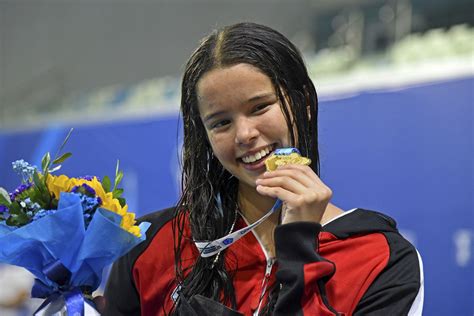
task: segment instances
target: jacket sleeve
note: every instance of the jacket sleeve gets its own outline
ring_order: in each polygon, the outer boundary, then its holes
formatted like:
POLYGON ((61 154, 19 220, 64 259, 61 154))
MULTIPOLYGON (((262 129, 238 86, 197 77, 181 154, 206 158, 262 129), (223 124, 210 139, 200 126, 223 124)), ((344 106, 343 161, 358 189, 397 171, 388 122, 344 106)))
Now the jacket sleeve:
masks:
MULTIPOLYGON (((281 285, 281 289, 275 308, 275 315, 341 315, 330 305, 338 302, 330 302, 326 294, 326 284, 334 274, 336 268, 334 264, 320 256, 318 252, 318 241, 317 237, 321 229, 321 225, 314 223, 299 222, 278 226, 275 231, 275 240, 277 259, 279 263, 277 274, 277 280, 281 285)), ((415 248, 397 232, 386 232, 385 234, 390 250, 390 257, 385 267, 375 279, 357 304, 355 311, 347 312, 351 315, 421 315, 423 300, 423 274, 421 262, 415 248)))
POLYGON ((125 315, 140 315, 140 299, 136 288, 133 281, 131 259, 131 255, 129 252, 113 264, 107 283, 104 294, 105 300, 105 310, 102 315, 112 315, 116 316, 125 315))
POLYGON ((276 253, 278 264, 278 270, 276 276, 277 280, 281 285, 280 292, 275 306, 274 315, 339 315, 330 304, 326 295, 325 285, 335 272, 335 265, 331 262, 321 257, 316 250, 318 247, 318 235, 321 230, 321 225, 316 223, 302 222, 296 222, 279 226, 275 229, 275 237, 276 253))
POLYGON ((385 268, 373 282, 359 302, 353 315, 414 315, 412 316, 422 315, 424 289, 423 282, 423 268, 421 258, 415 248, 397 232, 391 232, 385 234, 390 247, 390 258, 385 268))

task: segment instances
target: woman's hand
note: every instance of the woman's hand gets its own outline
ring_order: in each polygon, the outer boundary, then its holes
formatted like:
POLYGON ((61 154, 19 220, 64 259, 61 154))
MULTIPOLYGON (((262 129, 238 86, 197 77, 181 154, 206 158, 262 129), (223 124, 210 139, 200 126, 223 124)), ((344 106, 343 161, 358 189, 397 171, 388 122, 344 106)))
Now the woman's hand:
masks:
POLYGON ((300 221, 307 221, 320 223, 325 210, 332 196, 332 190, 324 184, 309 166, 301 165, 285 165, 274 171, 264 173, 262 177, 256 180, 257 187, 257 191, 262 195, 278 198, 283 201, 282 214, 282 224, 290 223, 300 221))

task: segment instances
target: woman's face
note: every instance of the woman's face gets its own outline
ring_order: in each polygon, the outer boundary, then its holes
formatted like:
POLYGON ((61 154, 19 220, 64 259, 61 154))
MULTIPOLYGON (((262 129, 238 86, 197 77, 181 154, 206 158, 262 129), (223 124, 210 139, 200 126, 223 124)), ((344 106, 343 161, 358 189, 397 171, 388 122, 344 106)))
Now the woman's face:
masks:
POLYGON ((278 97, 269 77, 264 74, 257 68, 251 65, 242 63, 227 67, 214 69, 204 74, 197 84, 198 105, 202 121, 206 129, 208 138, 214 153, 225 169, 240 180, 240 185, 255 187, 255 181, 265 170, 264 159, 277 148, 291 146, 290 136, 278 97))

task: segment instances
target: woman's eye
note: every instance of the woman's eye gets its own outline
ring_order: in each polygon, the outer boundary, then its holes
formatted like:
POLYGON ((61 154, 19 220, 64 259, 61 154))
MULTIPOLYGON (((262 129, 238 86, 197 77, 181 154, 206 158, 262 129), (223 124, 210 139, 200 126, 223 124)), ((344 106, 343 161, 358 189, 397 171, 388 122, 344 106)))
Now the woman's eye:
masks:
POLYGON ((261 111, 267 108, 270 104, 260 104, 262 105, 257 105, 253 110, 254 113, 257 112, 261 111))
POLYGON ((231 122, 228 120, 220 120, 218 121, 217 121, 211 124, 211 129, 214 129, 223 127, 229 124, 231 122))

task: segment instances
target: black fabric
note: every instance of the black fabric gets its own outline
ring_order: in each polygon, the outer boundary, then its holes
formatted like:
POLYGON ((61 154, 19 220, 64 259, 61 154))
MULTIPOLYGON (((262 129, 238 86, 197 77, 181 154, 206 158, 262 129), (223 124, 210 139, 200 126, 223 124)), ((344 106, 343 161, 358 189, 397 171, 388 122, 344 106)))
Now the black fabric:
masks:
POLYGON ((147 239, 138 245, 125 255, 115 262, 111 270, 106 286, 104 295, 106 302, 106 307, 102 314, 106 316, 114 316, 127 315, 131 316, 140 315, 140 300, 138 292, 133 281, 132 268, 138 258, 148 247, 156 234, 166 222, 172 219, 174 212, 174 208, 169 208, 162 211, 150 214, 140 218, 136 221, 139 223, 144 222, 149 222, 152 224, 146 233, 147 239))
POLYGON ((416 249, 406 240, 396 233, 384 233, 391 248, 390 257, 387 266, 372 284, 361 299, 355 311, 354 315, 379 315, 383 316, 390 315, 407 315, 418 293, 421 283, 420 277, 421 273, 416 249))
POLYGON ((201 295, 196 295, 191 298, 190 302, 186 301, 184 298, 180 297, 180 303, 176 311, 178 316, 217 316, 215 315, 224 316, 243 316, 243 314, 227 307, 218 302, 212 300, 208 298, 201 295))
MULTIPOLYGON (((278 226, 275 230, 274 236, 277 261, 279 266, 276 276, 277 280, 282 286, 275 307, 274 316, 287 315, 303 315, 299 301, 304 294, 304 264, 323 261, 334 264, 323 258, 314 250, 318 248, 318 236, 321 229, 321 225, 317 223, 303 222, 297 222, 278 226)), ((324 303, 328 309, 332 311, 337 315, 337 313, 328 302, 325 290, 325 284, 334 273, 335 268, 332 273, 318 281, 318 286, 324 303)))
POLYGON ((385 232, 393 232, 398 233, 397 226, 395 220, 388 216, 379 212, 362 209, 357 209, 352 212, 343 216, 335 221, 329 223, 322 228, 322 230, 330 233, 341 239, 345 239, 355 235, 385 232))

